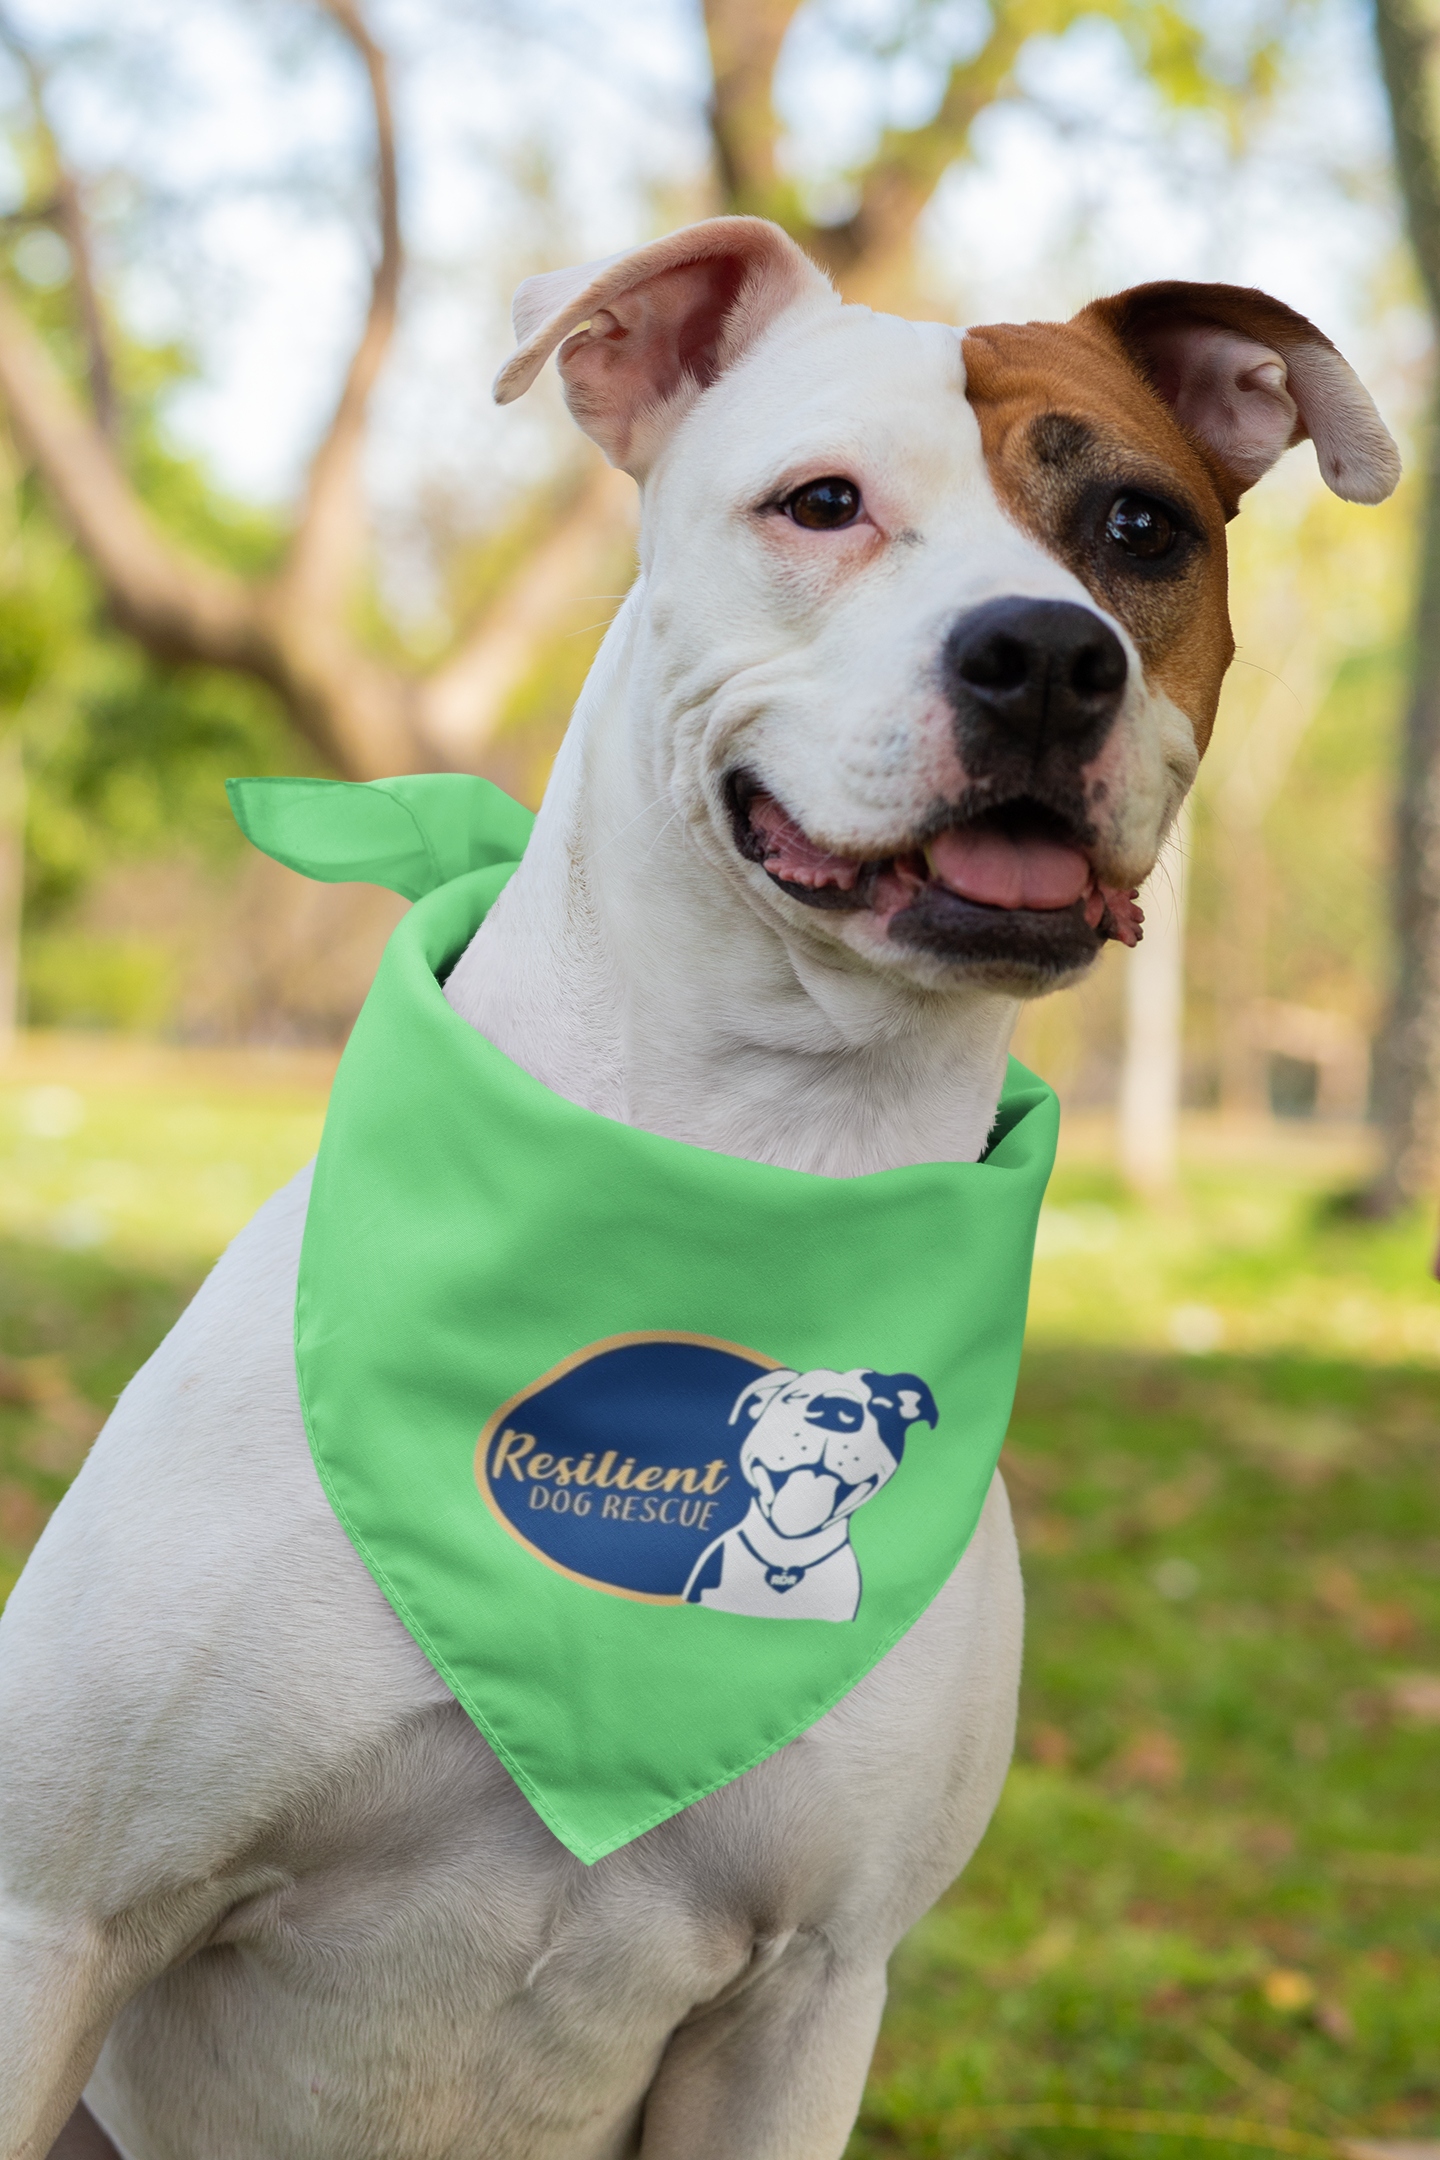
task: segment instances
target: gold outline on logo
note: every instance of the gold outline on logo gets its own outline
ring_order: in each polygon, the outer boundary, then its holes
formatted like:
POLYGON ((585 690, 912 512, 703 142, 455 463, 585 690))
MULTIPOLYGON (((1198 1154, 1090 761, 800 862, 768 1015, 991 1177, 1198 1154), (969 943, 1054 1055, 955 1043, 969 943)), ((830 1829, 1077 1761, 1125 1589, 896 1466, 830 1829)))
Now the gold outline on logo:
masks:
POLYGON ((605 1338, 568 1356, 502 1404, 485 1423, 477 1442, 473 1464, 476 1484, 490 1512, 514 1541, 554 1572, 577 1584, 634 1602, 673 1606, 684 1602, 680 1596, 635 1592, 579 1573, 561 1565, 520 1533, 497 1503, 489 1483, 487 1465, 489 1445, 501 1425, 513 1415, 524 1402, 585 1363, 616 1348, 660 1342, 685 1344, 710 1348, 745 1359, 768 1371, 782 1370, 781 1362, 743 1345, 702 1334, 667 1330, 651 1330, 620 1334, 605 1338))

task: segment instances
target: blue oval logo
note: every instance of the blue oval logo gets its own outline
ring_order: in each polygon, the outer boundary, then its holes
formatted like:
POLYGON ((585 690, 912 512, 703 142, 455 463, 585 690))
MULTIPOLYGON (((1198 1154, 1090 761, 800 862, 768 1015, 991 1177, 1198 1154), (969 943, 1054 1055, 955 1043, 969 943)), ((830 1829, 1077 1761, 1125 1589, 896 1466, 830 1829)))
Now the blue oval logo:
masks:
POLYGON ((850 1620, 858 1610, 863 1586, 850 1538, 850 1518, 899 1470, 910 1425, 938 1421, 931 1389, 915 1376, 863 1369, 798 1371, 744 1346, 692 1334, 657 1332, 611 1338, 574 1354, 502 1405, 487 1422, 476 1447, 475 1470, 481 1494, 503 1527, 543 1563, 596 1590, 656 1604, 692 1603, 747 1616, 850 1620))

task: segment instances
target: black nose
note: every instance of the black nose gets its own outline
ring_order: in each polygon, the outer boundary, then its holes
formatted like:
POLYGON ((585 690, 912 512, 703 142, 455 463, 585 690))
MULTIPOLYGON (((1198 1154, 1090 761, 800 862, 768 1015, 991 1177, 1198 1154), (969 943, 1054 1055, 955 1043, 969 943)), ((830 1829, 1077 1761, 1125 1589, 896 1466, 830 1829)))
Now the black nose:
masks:
POLYGON ((962 617, 946 640, 942 663, 946 692, 962 721, 989 722, 1037 752, 1049 743, 1086 748, 1078 739, 1090 735, 1097 749, 1117 712, 1127 678, 1127 659, 1117 636, 1097 615, 1081 605, 1008 596, 985 604, 962 617))

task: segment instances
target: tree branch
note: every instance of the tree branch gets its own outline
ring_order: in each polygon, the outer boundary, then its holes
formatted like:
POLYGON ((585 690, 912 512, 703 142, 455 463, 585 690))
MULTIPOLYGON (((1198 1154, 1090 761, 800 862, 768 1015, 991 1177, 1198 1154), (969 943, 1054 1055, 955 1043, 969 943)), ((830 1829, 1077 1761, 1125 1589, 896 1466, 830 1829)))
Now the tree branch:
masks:
POLYGON ((503 717, 506 699, 525 677, 540 638, 551 628, 565 601, 583 591, 587 581, 603 570, 632 537, 635 491, 624 476, 602 464, 594 471, 567 514, 532 554, 463 641, 419 689, 419 723, 427 741, 462 767, 474 767, 503 717))
POLYGON ((382 55, 367 33, 353 0, 321 0, 365 58, 376 115, 379 155, 381 247, 367 320, 329 431, 314 461, 301 529, 281 576, 269 584, 250 584, 204 563, 162 536, 148 516, 103 426, 110 383, 79 195, 43 113, 43 74, 11 29, 0 25, 28 78, 55 172, 55 201, 48 213, 69 240, 82 316, 90 333, 94 415, 84 412, 40 337, 9 295, 0 288, 0 389, 21 447, 44 478, 62 518, 97 575, 116 623, 160 660, 231 668, 263 680, 279 695, 295 725, 336 769, 358 779, 380 776, 432 763, 416 729, 417 685, 357 648, 343 622, 343 605, 363 530, 357 483, 366 404, 393 330, 401 261, 393 133, 382 55))
POLYGON ((276 587, 285 604, 335 616, 345 605, 362 552, 366 528, 360 474, 368 402, 393 336, 403 261, 394 130, 385 56, 368 31, 355 0, 319 0, 361 57, 366 69, 376 132, 376 175, 380 245, 365 325, 327 432, 312 461, 295 537, 276 587))
POLYGON ((1397 167, 1408 230, 1432 317, 1440 324, 1440 167, 1430 118, 1437 30, 1423 23, 1411 0, 1375 0, 1376 37, 1391 113, 1397 167))
POLYGON ((103 435, 113 442, 118 434, 119 416, 105 328, 94 278, 88 230, 77 183, 56 156, 56 222, 70 253, 74 291, 87 351, 89 381, 96 422, 103 435))
POLYGON ((46 74, 10 23, 7 15, 0 11, 0 36, 25 76, 33 116, 53 171, 54 200, 38 214, 53 225, 65 241, 71 262, 73 290, 87 353, 89 378, 95 417, 103 434, 113 441, 117 432, 118 416, 106 332, 93 273, 89 236, 77 183, 61 156, 46 104, 46 74))
POLYGON ((178 549, 156 530, 94 418, 82 410, 38 335, 6 292, 0 287, 0 390, 22 449, 44 478, 56 507, 95 572, 117 624, 162 660, 235 669, 263 680, 279 694, 298 727, 336 768, 360 779, 409 770, 425 762, 414 731, 412 686, 315 622, 293 621, 265 588, 253 588, 178 549))
MULTIPOLYGON (((1429 411, 1422 433, 1424 506, 1417 571, 1407 703, 1392 810, 1393 850, 1391 907, 1396 970, 1389 1007, 1375 1044, 1375 1099, 1385 1147, 1384 1168, 1368 1202, 1372 1212, 1383 1216, 1432 1186, 1440 1165, 1440 381, 1432 380, 1429 411)), ((1434 329, 1440 332, 1440 145, 1433 116, 1438 35, 1411 0, 1375 0, 1375 30, 1393 129, 1397 172, 1413 249, 1434 329)))
POLYGON ((100 577, 118 622, 158 654, 226 666, 247 665, 247 595, 239 581, 183 556, 161 537, 146 515, 97 422, 80 408, 45 346, 7 292, 0 288, 0 388, 22 449, 43 474, 63 518, 100 577))
POLYGON ((704 13, 712 65, 713 89, 709 115, 718 175, 727 210, 770 217, 799 233, 794 191, 776 172, 775 147, 778 130, 772 102, 773 77, 780 50, 801 0, 705 0, 704 13))
POLYGON ((942 177, 965 151, 973 121, 1004 89, 1020 51, 1038 27, 1027 12, 1022 25, 1015 11, 997 7, 991 35, 979 54, 951 68, 939 108, 929 122, 909 131, 887 130, 862 177, 858 208, 849 219, 834 226, 817 228, 806 242, 824 266, 851 291, 857 291, 909 250, 916 226, 942 177))

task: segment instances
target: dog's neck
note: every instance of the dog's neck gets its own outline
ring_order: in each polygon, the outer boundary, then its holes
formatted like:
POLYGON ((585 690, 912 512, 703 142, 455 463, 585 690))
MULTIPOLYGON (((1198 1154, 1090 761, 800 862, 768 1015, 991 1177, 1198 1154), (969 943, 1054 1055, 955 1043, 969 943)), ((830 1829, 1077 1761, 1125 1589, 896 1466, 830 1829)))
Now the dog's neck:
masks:
POLYGON ((976 1160, 993 1123, 1018 1003, 992 990, 922 991, 767 922, 677 814, 631 654, 636 593, 611 633, 564 743, 524 860, 446 982, 451 1006, 515 1062, 560 1095, 613 1119, 716 1151, 813 1172, 850 1176, 923 1160, 976 1160))

